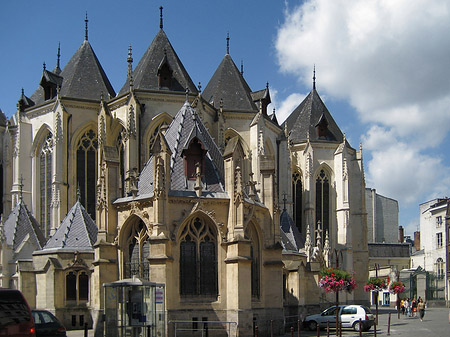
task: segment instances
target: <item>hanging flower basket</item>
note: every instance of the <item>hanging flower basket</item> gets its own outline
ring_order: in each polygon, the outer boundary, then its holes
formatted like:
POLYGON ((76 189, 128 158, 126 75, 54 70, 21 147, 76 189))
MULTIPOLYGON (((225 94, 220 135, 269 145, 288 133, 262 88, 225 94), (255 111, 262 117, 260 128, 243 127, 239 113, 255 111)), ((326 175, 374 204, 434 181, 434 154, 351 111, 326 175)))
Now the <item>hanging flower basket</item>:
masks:
POLYGON ((400 281, 394 281, 396 282, 392 282, 389 287, 389 292, 394 293, 392 294, 396 294, 403 293, 405 290, 405 285, 400 281))
POLYGON ((354 279, 353 275, 343 270, 334 267, 332 268, 321 269, 320 274, 319 287, 324 288, 325 292, 329 293, 330 292, 337 292, 343 290, 350 292, 356 287, 356 283, 354 279))
POLYGON ((387 288, 387 285, 385 280, 381 278, 375 277, 371 277, 366 283, 364 287, 364 289, 366 292, 373 291, 380 291, 387 288))

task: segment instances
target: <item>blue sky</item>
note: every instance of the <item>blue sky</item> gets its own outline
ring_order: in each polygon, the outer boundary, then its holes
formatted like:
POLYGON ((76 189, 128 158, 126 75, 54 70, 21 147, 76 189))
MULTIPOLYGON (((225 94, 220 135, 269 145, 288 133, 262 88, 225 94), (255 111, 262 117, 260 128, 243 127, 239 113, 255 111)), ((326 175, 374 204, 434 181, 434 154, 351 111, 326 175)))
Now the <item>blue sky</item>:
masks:
POLYGON ((126 79, 128 45, 132 45, 135 67, 159 29, 159 6, 164 6, 164 29, 194 83, 200 82, 204 88, 225 54, 227 32, 230 36, 230 54, 239 68, 243 61, 244 76, 252 90, 263 89, 269 81, 273 104, 270 109, 275 108, 281 123, 312 88, 312 68, 316 66, 317 90, 354 149, 363 144, 367 187, 376 188, 378 193, 399 201, 399 224, 404 226, 408 235, 418 228, 419 204, 433 198, 449 195, 450 176, 448 150, 450 123, 450 6, 446 0, 386 1, 369 0, 251 1, 203 1, 84 0, 55 2, 15 0, 2 2, 0 16, 0 108, 9 118, 14 112, 22 88, 29 97, 39 85, 44 61, 50 70, 56 65, 57 43, 61 43, 61 67, 65 65, 84 40, 84 18, 87 10, 89 40, 115 90, 119 91, 126 79))

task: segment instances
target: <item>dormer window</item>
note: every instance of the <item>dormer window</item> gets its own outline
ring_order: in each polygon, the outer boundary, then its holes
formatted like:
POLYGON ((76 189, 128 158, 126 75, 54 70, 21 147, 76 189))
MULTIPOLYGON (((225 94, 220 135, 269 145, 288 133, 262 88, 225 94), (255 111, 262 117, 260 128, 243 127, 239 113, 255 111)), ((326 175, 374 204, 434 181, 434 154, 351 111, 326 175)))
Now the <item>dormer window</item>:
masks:
POLYGON ((202 172, 204 172, 204 161, 203 159, 206 151, 204 150, 202 145, 196 137, 191 142, 188 149, 183 152, 185 167, 185 175, 188 180, 195 180, 196 166, 197 162, 199 164, 202 172))
POLYGON ((53 73, 46 70, 45 69, 40 83, 40 84, 44 91, 44 99, 47 100, 54 98, 57 94, 57 90, 58 86, 61 86, 63 78, 53 73))
POLYGON ((172 76, 172 71, 167 63, 164 63, 159 67, 158 72, 158 84, 160 89, 169 89, 171 88, 172 76))
POLYGON ((319 139, 326 139, 328 134, 328 122, 324 116, 322 116, 322 117, 319 122, 318 124, 317 122, 316 129, 317 135, 319 139))

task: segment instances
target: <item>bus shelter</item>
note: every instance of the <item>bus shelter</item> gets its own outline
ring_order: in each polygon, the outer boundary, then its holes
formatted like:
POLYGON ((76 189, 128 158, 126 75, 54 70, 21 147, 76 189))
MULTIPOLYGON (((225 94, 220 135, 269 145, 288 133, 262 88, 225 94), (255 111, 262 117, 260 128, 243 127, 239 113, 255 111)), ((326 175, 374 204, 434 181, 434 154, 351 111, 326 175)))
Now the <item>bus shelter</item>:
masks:
POLYGON ((104 290, 104 304, 105 308, 104 315, 104 336, 113 337, 165 337, 165 290, 164 285, 142 280, 134 277, 131 279, 125 279, 110 283, 103 284, 104 290))

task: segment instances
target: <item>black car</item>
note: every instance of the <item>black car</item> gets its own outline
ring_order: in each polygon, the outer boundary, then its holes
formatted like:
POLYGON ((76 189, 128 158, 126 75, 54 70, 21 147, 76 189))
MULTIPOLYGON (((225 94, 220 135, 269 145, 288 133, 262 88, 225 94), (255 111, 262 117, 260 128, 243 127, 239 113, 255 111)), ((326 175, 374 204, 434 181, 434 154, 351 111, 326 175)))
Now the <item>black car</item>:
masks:
POLYGON ((66 337, 66 330, 65 328, 52 313, 46 310, 32 310, 33 319, 35 323, 36 337, 54 337, 52 336, 59 337, 66 337))

